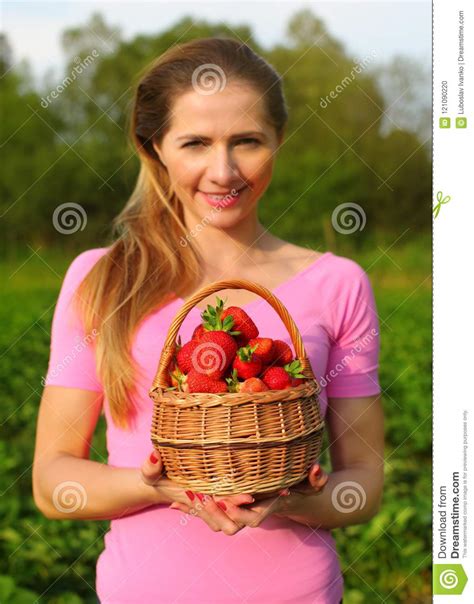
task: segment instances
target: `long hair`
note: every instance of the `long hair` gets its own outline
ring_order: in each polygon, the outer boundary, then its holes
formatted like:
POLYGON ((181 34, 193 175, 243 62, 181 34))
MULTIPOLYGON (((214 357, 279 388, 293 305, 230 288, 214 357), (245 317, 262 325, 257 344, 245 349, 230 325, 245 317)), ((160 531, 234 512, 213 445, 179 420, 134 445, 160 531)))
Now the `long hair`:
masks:
POLYGON ((209 78, 209 65, 228 82, 243 82, 253 87, 262 97, 266 110, 266 118, 279 136, 283 133, 287 120, 287 111, 280 76, 272 66, 245 44, 230 38, 204 38, 173 46, 151 63, 140 77, 135 88, 130 125, 130 135, 141 165, 136 185, 128 201, 113 223, 116 239, 83 280, 77 291, 76 300, 87 334, 96 329, 99 334, 95 341, 97 368, 114 424, 125 429, 130 428, 129 419, 137 411, 132 400, 139 369, 131 356, 132 338, 139 323, 150 313, 174 298, 192 292, 200 281, 202 259, 190 240, 184 247, 182 242, 187 233, 182 204, 171 189, 167 170, 152 146, 154 142, 159 144, 169 128, 173 103, 181 95, 193 89, 201 76, 209 78))

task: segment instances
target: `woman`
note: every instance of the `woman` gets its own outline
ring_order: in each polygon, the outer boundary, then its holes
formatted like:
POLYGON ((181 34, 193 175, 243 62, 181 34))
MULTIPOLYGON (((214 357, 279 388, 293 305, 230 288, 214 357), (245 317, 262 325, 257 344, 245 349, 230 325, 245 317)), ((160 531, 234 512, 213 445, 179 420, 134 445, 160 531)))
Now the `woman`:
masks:
MULTIPOLYGON (((211 38, 172 47, 147 70, 136 89, 130 132, 142 165, 136 188, 117 220, 120 236, 108 247, 85 251, 72 262, 63 282, 53 320, 50 362, 39 414, 32 486, 37 507, 49 518, 112 519, 110 530, 105 536, 105 549, 98 560, 96 586, 99 600, 116 604, 138 602, 251 602, 340 603, 344 586, 331 529, 369 521, 379 509, 383 482, 383 424, 378 377, 378 323, 370 282, 361 267, 348 258, 308 250, 275 237, 258 220, 258 205, 270 182, 275 154, 283 143, 287 114, 279 75, 247 46, 230 39, 211 38), (148 394, 169 324, 185 300, 206 283, 241 277, 266 285, 282 300, 300 329, 314 371, 322 386, 321 407, 328 427, 332 471, 328 477, 315 463, 306 481, 285 492, 253 502, 250 494, 210 498, 183 490, 162 475, 161 458, 149 454, 152 404, 148 394), (102 408, 107 420, 108 465, 89 460, 90 442, 102 408)), ((257 323, 261 334, 289 342, 288 332, 268 304, 246 290, 222 290, 219 294, 230 305, 243 306, 257 323)), ((180 330, 183 342, 190 339, 203 308, 214 303, 213 295, 191 310, 180 330)), ((288 212, 296 201, 288 200, 288 212)))

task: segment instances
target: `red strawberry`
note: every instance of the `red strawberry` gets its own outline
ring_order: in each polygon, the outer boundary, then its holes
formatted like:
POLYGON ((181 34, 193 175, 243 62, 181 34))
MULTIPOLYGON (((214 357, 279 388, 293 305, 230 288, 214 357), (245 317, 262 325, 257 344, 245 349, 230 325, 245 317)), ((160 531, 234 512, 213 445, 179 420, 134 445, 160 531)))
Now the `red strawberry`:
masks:
POLYGON ((240 336, 240 331, 234 330, 234 321, 232 317, 224 316, 224 301, 217 296, 216 297, 217 303, 216 307, 208 305, 206 310, 201 313, 203 329, 209 331, 223 331, 235 336, 240 336))
POLYGON ((299 360, 295 360, 283 367, 269 367, 262 376, 262 379, 267 386, 271 389, 280 390, 288 388, 292 386, 292 378, 305 378, 305 376, 300 373, 302 369, 301 364, 299 360))
POLYGON ((199 343, 195 340, 191 340, 180 348, 176 355, 176 359, 178 367, 183 373, 187 374, 193 367, 193 354, 195 350, 199 343))
POLYGON ((222 377, 234 358, 237 351, 237 345, 232 336, 223 331, 211 331, 203 333, 200 342, 197 342, 192 354, 192 368, 201 373, 205 374, 214 379, 222 377))
POLYGON ((237 355, 234 360, 232 366, 237 372, 238 377, 245 380, 246 379, 257 376, 261 371, 262 367, 262 363, 261 359, 253 354, 257 346, 252 348, 248 345, 237 350, 237 355))
POLYGON ((283 367, 269 367, 265 372, 262 377, 263 382, 265 383, 270 390, 282 390, 288 388, 291 384, 291 379, 289 375, 283 367))
POLYGON ((252 347, 257 346, 255 352, 255 356, 258 356, 261 360, 263 364, 269 364, 273 361, 274 351, 273 340, 270 338, 261 337, 257 337, 251 339, 247 344, 252 347))
POLYGON ((274 358, 271 364, 278 366, 283 366, 291 362, 293 358, 293 355, 290 346, 285 342, 281 340, 273 340, 274 352, 274 358))
POLYGON ((202 336, 206 331, 203 325, 202 324, 198 324, 195 328, 192 335, 192 340, 200 341, 202 336))
POLYGON ((204 374, 192 369, 187 376, 187 383, 189 387, 189 392, 195 393, 200 392, 223 393, 228 392, 227 383, 223 380, 215 380, 204 374))
POLYGON ((245 380, 240 386, 240 392, 250 393, 266 391, 269 389, 265 383, 260 379, 256 377, 252 377, 245 380))
POLYGON ((223 320, 231 316, 233 320, 233 329, 239 331, 240 333, 237 338, 238 345, 245 345, 253 338, 257 337, 259 333, 258 329, 253 321, 244 310, 236 306, 232 306, 222 311, 221 316, 223 320))

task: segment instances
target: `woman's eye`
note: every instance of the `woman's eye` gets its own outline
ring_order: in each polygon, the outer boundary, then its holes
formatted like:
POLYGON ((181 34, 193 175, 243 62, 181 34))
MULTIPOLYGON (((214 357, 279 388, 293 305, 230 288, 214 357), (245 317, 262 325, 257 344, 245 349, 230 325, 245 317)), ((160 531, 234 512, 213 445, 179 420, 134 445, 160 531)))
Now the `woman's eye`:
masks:
POLYGON ((239 140, 238 143, 244 142, 245 143, 250 143, 252 144, 257 143, 258 145, 259 141, 257 139, 253 138, 247 138, 239 140))
POLYGON ((191 141, 183 145, 183 147, 194 147, 195 145, 202 144, 202 141, 194 140, 196 141, 191 141))
MULTIPOLYGON (((259 144, 260 141, 254 138, 244 138, 236 142, 236 144, 244 143, 245 144, 259 144)), ((183 147, 189 147, 193 148, 199 145, 203 144, 203 141, 196 140, 194 141, 190 141, 184 144, 183 147)))

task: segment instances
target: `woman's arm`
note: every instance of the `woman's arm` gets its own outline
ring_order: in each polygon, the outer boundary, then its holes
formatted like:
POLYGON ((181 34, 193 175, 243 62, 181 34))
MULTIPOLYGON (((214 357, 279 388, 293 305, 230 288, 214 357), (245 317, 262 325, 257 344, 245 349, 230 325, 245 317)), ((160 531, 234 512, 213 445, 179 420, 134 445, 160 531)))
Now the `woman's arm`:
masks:
POLYGON ((38 417, 35 452, 33 464, 33 496, 38 509, 49 519, 87 519, 91 520, 112 519, 130 514, 154 504, 169 502, 160 500, 159 490, 142 482, 140 468, 119 468, 100 463, 89 459, 90 446, 102 405, 102 395, 88 390, 55 386, 45 386, 38 417))
POLYGON ((328 530, 338 527, 368 522, 378 511, 382 500, 384 472, 384 423, 380 395, 359 398, 330 398, 326 420, 328 429, 330 456, 333 470, 323 491, 314 494, 310 492, 302 496, 297 493, 281 499, 282 510, 276 516, 289 518, 299 523, 328 530))

